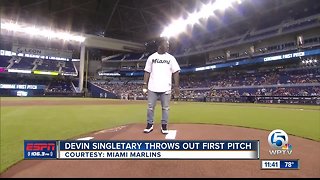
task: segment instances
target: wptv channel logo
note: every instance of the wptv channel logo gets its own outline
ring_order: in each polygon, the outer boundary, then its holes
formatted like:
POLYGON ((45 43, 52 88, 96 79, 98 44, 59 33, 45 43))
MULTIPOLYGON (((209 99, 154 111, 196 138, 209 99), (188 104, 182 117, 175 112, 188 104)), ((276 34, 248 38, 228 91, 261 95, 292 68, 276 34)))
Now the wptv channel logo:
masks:
POLYGON ((290 144, 288 144, 288 136, 285 131, 284 131, 280 129, 276 129, 271 132, 268 137, 268 141, 269 145, 273 148, 270 150, 269 151, 270 155, 278 155, 280 154, 287 155, 285 154, 290 155, 292 154, 292 145, 290 144))

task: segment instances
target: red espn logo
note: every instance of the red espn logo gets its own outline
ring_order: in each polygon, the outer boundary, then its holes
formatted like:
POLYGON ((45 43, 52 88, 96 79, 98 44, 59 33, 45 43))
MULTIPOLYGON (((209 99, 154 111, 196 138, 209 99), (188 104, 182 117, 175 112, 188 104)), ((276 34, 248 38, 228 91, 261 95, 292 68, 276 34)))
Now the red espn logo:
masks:
POLYGON ((56 150, 55 149, 56 144, 54 143, 28 143, 26 146, 26 151, 44 151, 42 150, 47 149, 48 151, 52 150, 56 150))

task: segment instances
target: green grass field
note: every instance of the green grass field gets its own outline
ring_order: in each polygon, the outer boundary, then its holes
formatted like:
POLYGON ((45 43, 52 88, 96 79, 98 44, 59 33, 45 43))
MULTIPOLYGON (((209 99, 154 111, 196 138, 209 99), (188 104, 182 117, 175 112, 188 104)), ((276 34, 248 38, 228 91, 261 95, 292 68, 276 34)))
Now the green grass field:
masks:
MULTIPOLYGON (((20 106, 1 106, 0 115, 1 136, 0 147, 0 172, 2 172, 12 165, 23 159, 23 140, 61 140, 70 138, 97 130, 106 129, 132 123, 146 123, 146 103, 142 104, 118 105, 77 105, 76 101, 87 100, 86 99, 74 99, 76 105, 54 106, 20 106)), ((197 123, 222 124, 249 127, 263 129, 267 130, 282 129, 289 134, 320 141, 320 106, 284 105, 244 104, 201 103, 191 102, 171 102, 170 123, 197 123)), ((40 98, 1 98, 1 101, 29 101, 40 98)), ((160 123, 161 114, 160 103, 158 102, 155 113, 156 123, 160 123)), ((58 98, 50 98, 50 100, 62 100, 58 98)), ((100 101, 103 99, 96 99, 100 101)))

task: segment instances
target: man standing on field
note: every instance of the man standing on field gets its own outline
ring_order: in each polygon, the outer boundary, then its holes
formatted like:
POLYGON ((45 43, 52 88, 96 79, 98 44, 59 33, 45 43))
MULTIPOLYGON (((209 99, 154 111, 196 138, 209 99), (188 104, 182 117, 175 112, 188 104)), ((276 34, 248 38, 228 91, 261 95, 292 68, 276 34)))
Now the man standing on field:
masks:
POLYGON ((143 132, 148 133, 153 130, 154 118, 154 111, 156 104, 158 98, 160 98, 162 109, 161 132, 167 135, 168 131, 169 103, 171 98, 172 80, 173 75, 174 83, 173 88, 176 96, 179 96, 180 91, 179 86, 179 76, 180 68, 174 56, 168 53, 169 49, 169 40, 163 39, 159 42, 158 51, 149 56, 146 63, 144 71, 144 82, 143 89, 144 93, 148 92, 148 98, 147 121, 147 125, 143 132))

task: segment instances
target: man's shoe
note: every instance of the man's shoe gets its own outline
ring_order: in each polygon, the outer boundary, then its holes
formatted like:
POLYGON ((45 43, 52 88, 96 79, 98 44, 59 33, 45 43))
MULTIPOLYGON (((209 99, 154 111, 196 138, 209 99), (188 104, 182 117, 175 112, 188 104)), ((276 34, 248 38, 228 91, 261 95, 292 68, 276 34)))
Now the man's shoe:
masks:
POLYGON ((153 129, 153 124, 149 124, 149 122, 144 130, 144 133, 150 133, 153 129))
POLYGON ((168 134, 169 132, 168 127, 167 129, 167 124, 162 124, 161 128, 161 132, 164 134, 168 134))

